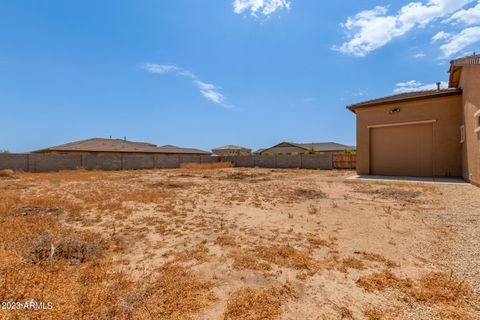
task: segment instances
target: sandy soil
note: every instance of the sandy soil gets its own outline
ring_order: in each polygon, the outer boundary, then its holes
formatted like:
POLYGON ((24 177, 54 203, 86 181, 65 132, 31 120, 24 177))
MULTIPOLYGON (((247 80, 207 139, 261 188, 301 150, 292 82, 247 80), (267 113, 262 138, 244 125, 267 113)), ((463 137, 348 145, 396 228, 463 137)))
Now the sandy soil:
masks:
MULTIPOLYGON (((214 170, 166 170, 99 173, 95 172, 36 174, 20 174, 14 179, 0 179, 0 188, 37 198, 60 197, 81 205, 81 210, 59 213, 58 217, 64 226, 91 232, 109 241, 108 258, 135 281, 157 272, 159 267, 170 262, 180 265, 200 278, 211 283, 212 302, 197 312, 187 315, 194 319, 457 319, 480 319, 480 189, 468 184, 434 184, 399 182, 358 181, 345 179, 355 173, 346 171, 279 170, 226 168, 214 170), (271 311, 264 304, 256 305, 258 299, 270 303, 271 311), (388 279, 378 280, 371 275, 386 275, 388 279), (429 285, 442 278, 436 288, 429 285)), ((17 207, 21 208, 31 203, 19 203, 17 207)))

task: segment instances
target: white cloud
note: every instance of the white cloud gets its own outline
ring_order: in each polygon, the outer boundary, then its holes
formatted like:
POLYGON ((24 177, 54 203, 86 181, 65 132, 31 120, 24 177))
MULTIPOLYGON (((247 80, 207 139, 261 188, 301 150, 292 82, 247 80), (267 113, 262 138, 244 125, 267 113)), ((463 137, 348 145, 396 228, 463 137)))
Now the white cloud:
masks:
POLYGON ((450 57, 455 54, 458 53, 468 47, 468 46, 480 41, 480 26, 472 27, 462 30, 459 34, 452 37, 450 41, 440 46, 440 48, 444 54, 445 57, 450 57))
POLYGON ((464 9, 460 10, 455 13, 449 18, 444 21, 447 23, 452 23, 456 24, 461 23, 467 25, 471 25, 480 24, 480 0, 477 5, 474 7, 470 8, 466 10, 464 9))
MULTIPOLYGON (((411 81, 401 82, 396 84, 393 93, 402 93, 416 91, 435 90, 437 89, 437 85, 436 83, 426 84, 421 83, 415 80, 409 80, 411 81)), ((448 88, 448 83, 446 82, 441 82, 441 88, 448 88)))
POLYGON ((447 39, 451 37, 451 34, 443 31, 440 31, 432 37, 432 42, 438 42, 436 41, 447 39))
POLYGON ((233 4, 234 12, 238 14, 244 13, 246 11, 250 11, 251 16, 257 16, 258 12, 264 16, 268 16, 278 10, 283 9, 290 10, 291 2, 287 0, 235 0, 233 4))
POLYGON ((179 70, 176 66, 172 65, 162 65, 147 63, 142 66, 143 69, 151 73, 162 74, 179 71, 179 70))
POLYGON ((425 55, 427 54, 422 53, 418 53, 414 55, 414 58, 419 59, 427 56, 425 55))
POLYGON ((212 84, 201 81, 196 75, 188 70, 178 67, 174 65, 163 65, 148 63, 141 65, 141 68, 151 73, 158 74, 166 74, 171 73, 189 78, 193 83, 199 90, 202 95, 208 100, 214 103, 222 106, 230 108, 231 106, 226 103, 226 99, 224 95, 220 92, 220 88, 212 84))
POLYGON ((350 35, 350 39, 339 47, 333 48, 343 53, 361 57, 385 45, 394 39, 404 35, 415 27, 425 27, 434 20, 438 18, 447 16, 457 11, 462 8, 472 0, 430 0, 426 3, 418 2, 412 2, 404 6, 395 15, 387 15, 388 8, 383 6, 378 6, 373 9, 359 12, 354 16, 347 19, 343 26, 350 35))

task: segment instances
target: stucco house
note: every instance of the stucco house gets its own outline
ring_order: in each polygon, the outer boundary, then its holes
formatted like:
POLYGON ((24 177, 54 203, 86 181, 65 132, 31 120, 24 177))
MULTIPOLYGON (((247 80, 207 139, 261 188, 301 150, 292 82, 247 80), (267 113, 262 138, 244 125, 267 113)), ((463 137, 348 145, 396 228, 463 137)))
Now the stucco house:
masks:
POLYGON ((281 155, 304 154, 309 153, 311 150, 318 154, 332 153, 336 153, 341 152, 345 150, 351 150, 356 148, 349 146, 332 142, 306 143, 282 142, 269 148, 263 149, 257 152, 263 155, 281 155))
POLYGON ((210 155, 210 152, 192 148, 182 148, 170 145, 167 145, 159 147, 155 144, 144 142, 135 142, 124 139, 115 139, 93 138, 74 142, 34 151, 31 153, 70 154, 95 154, 99 155, 104 154, 124 154, 128 153, 133 154, 150 154, 173 155, 210 155))
POLYGON ((252 150, 248 148, 234 145, 228 145, 226 146, 220 147, 213 149, 212 148, 212 152, 216 155, 221 156, 235 156, 250 155, 252 154, 252 150))
POLYGON ((466 180, 480 185, 480 55, 473 55, 451 61, 449 84, 449 89, 441 89, 439 84, 436 90, 409 92, 362 102, 346 107, 356 114, 357 132, 357 172, 361 175, 415 176, 428 177, 462 176, 466 180))

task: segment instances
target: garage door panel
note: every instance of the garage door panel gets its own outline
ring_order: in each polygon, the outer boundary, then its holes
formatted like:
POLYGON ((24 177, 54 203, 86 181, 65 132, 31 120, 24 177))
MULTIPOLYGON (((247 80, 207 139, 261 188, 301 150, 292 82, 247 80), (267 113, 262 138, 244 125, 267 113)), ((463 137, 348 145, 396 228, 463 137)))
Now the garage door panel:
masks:
POLYGON ((391 175, 414 176, 433 176, 433 124, 418 124, 416 125, 409 125, 391 126, 372 128, 370 132, 370 170, 372 175, 391 175))

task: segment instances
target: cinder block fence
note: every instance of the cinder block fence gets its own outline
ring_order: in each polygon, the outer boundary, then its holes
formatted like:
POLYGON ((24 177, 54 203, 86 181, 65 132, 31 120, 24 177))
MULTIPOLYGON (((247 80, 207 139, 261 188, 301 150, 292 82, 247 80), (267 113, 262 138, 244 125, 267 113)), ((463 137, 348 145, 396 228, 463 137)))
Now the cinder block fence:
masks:
POLYGON ((259 155, 224 157, 215 157, 207 155, 168 155, 146 154, 113 154, 109 155, 81 154, 40 154, 26 153, 24 154, 0 154, 0 170, 5 169, 12 169, 16 171, 35 172, 45 172, 80 169, 93 170, 121 170, 144 169, 178 168, 184 163, 212 163, 222 161, 232 162, 235 167, 287 168, 320 169, 329 170, 334 169, 334 159, 332 154, 294 155, 259 155))

